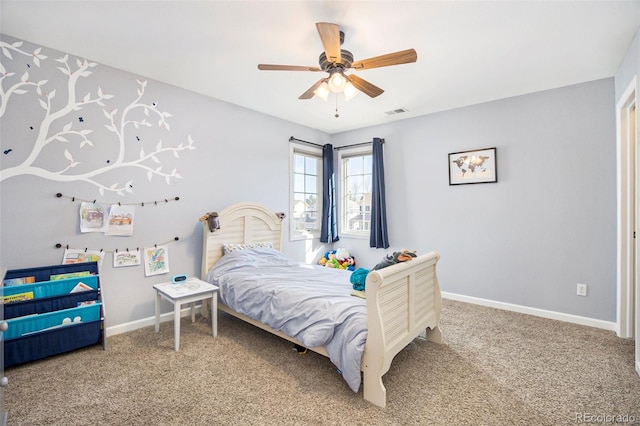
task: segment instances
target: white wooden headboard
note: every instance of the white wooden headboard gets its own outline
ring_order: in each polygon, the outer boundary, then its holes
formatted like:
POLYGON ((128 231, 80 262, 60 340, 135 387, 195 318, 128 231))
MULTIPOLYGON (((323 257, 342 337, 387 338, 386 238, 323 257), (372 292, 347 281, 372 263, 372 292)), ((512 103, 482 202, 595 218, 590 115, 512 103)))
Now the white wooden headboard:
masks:
POLYGON ((206 220, 202 220, 203 230, 203 242, 201 276, 204 279, 208 271, 223 255, 222 247, 224 243, 232 243, 236 244, 264 242, 272 242, 274 249, 281 250, 283 229, 280 217, 263 205, 255 203, 239 203, 226 208, 219 213, 220 228, 211 233, 206 220))

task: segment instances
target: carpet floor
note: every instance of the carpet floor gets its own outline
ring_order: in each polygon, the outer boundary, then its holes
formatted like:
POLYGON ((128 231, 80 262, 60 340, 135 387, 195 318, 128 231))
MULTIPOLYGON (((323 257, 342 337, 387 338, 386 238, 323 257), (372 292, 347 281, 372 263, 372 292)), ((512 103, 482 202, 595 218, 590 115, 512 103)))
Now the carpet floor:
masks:
POLYGON ((9 368, 4 372, 10 383, 4 390, 4 405, 9 425, 397 425, 523 425, 640 424, 640 379, 634 369, 634 342, 604 330, 443 299, 441 326, 445 340, 444 345, 416 339, 397 355, 383 380, 387 389, 387 407, 382 409, 363 400, 361 391, 353 394, 328 359, 311 352, 300 357, 290 343, 221 312, 216 340, 211 335, 210 322, 198 316, 195 323, 183 317, 179 352, 173 352, 173 321, 161 323, 159 334, 151 326, 107 338, 107 351, 98 345, 50 358, 9 368))

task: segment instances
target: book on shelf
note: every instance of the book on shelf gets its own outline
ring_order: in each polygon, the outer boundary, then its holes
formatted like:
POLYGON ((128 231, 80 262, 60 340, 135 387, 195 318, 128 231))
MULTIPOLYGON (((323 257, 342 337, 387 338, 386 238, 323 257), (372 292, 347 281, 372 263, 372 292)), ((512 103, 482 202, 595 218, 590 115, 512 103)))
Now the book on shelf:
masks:
POLYGON ((50 275, 50 280, 53 281, 65 279, 72 278, 87 276, 91 275, 91 271, 79 271, 81 272, 76 272, 57 274, 50 275))
POLYGON ((32 300, 34 298, 34 294, 31 290, 30 292, 19 293, 17 294, 5 296, 0 297, 0 303, 5 304, 15 302, 28 300, 32 300))
POLYGON ((26 277, 11 278, 5 279, 3 281, 3 285, 5 286, 9 286, 35 283, 35 276, 28 276, 26 277))
POLYGON ((79 283, 69 292, 71 293, 75 293, 89 290, 93 290, 93 288, 81 282, 77 282, 79 283))

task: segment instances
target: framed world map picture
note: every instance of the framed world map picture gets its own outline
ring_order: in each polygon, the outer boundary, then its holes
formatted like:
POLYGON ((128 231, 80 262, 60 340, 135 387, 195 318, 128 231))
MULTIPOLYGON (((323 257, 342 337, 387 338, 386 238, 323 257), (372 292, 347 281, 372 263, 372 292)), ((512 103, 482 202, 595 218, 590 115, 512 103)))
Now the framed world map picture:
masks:
POLYGON ((478 183, 492 183, 497 182, 497 172, 496 147, 452 153, 448 154, 449 166, 449 185, 471 184, 478 183))

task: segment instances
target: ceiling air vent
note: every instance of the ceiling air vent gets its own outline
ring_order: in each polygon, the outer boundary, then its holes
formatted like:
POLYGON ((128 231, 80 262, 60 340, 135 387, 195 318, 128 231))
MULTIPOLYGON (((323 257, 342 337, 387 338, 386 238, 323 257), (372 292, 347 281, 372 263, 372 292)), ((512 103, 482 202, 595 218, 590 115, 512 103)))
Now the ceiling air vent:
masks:
POLYGON ((400 108, 388 111, 385 112, 386 115, 393 115, 407 112, 408 111, 406 108, 402 107, 403 108, 400 108))

